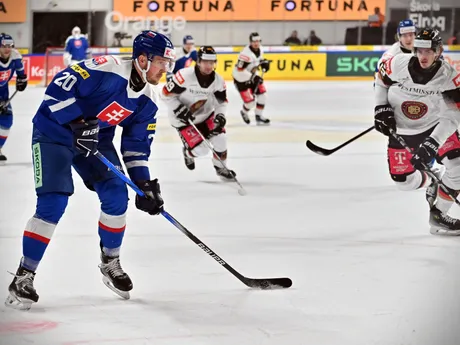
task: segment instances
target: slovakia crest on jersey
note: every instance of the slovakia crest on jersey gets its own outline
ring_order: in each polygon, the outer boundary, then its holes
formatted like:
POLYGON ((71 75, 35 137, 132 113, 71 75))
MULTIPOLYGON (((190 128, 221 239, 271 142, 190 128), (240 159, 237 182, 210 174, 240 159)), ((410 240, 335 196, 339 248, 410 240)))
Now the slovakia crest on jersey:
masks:
POLYGON ((134 112, 125 108, 115 101, 114 101, 101 111, 97 116, 100 121, 105 122, 113 126, 117 125, 134 112))
POLYGON ((82 45, 82 41, 79 39, 75 40, 74 41, 74 45, 76 48, 80 48, 82 45))
POLYGON ((11 71, 9 68, 8 70, 2 71, 0 71, 0 82, 10 81, 9 80, 11 75, 11 71))

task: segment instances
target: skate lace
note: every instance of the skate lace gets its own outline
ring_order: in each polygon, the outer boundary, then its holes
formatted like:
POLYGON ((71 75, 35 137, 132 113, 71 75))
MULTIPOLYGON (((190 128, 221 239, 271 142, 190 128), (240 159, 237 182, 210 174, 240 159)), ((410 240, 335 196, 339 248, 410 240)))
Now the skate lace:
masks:
POLYGON ((445 214, 441 214, 442 219, 447 223, 453 224, 452 225, 456 223, 457 219, 451 217, 445 214))
POLYGON ((23 287, 28 287, 33 288, 34 274, 30 272, 26 272, 25 274, 21 275, 17 275, 14 273, 8 271, 8 273, 9 273, 15 277, 16 277, 16 285, 23 287))
POLYGON ((116 259, 113 259, 106 264, 104 265, 108 272, 115 277, 121 276, 125 274, 121 266, 119 258, 114 258, 116 259))

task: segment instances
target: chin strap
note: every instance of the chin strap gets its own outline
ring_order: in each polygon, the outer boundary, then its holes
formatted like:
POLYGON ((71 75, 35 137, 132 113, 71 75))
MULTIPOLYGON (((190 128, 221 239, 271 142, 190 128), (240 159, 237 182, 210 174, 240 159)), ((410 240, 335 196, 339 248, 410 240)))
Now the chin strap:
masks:
POLYGON ((151 62, 152 61, 148 60, 147 68, 146 69, 142 69, 139 64, 137 57, 135 60, 135 63, 138 68, 141 72, 142 78, 144 82, 147 82, 147 72, 150 68, 151 66, 151 62))

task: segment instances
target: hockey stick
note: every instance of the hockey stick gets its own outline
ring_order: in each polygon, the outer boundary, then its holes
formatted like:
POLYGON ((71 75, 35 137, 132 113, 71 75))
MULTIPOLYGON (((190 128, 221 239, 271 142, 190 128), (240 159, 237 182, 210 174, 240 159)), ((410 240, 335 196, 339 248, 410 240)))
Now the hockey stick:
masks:
POLYGON ((237 179, 229 170, 225 164, 216 152, 212 145, 204 136, 192 121, 193 120, 189 120, 189 123, 201 137, 202 138, 204 142, 212 152, 213 154, 219 161, 227 172, 232 175, 234 180, 238 185, 240 187, 238 190, 238 194, 242 196, 246 195, 247 193, 243 186, 241 184, 237 179))
POLYGON ((326 149, 318 146, 313 143, 309 140, 307 140, 306 145, 310 150, 317 154, 321 155, 326 156, 330 155, 335 152, 346 146, 371 131, 376 127, 372 126, 366 130, 342 144, 332 149, 326 149))
MULTIPOLYGON (((457 197, 452 194, 450 190, 446 187, 438 176, 425 164, 423 164, 424 170, 433 180, 437 181, 440 187, 456 204, 460 206, 460 201, 457 200, 457 197)), ((397 140, 399 144, 403 146, 405 150, 413 155, 415 155, 414 154, 413 150, 409 147, 403 138, 394 131, 390 129, 390 132, 393 138, 397 140)))
MULTIPOLYGON (((189 231, 172 216, 167 211, 162 211, 161 214, 172 224, 190 239, 199 247, 248 287, 253 288, 266 290, 270 289, 287 288, 292 287, 292 280, 289 278, 266 278, 258 279, 245 277, 233 268, 206 245, 189 231)), ((100 152, 96 153, 96 157, 129 186, 140 196, 146 196, 144 192, 138 187, 124 174, 119 170, 104 156, 100 152)))
POLYGON ((6 109, 10 103, 11 101, 18 92, 18 90, 15 90, 15 91, 12 95, 5 103, 5 104, 2 105, 1 109, 6 109))

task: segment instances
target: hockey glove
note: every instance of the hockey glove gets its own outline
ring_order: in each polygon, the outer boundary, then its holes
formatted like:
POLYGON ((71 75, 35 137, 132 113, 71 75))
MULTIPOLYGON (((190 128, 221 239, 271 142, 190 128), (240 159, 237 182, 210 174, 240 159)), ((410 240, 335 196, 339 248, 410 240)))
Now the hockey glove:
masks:
POLYGON ((157 179, 149 181, 137 181, 136 184, 146 195, 148 197, 142 197, 136 194, 135 204, 138 209, 148 213, 151 215, 157 215, 163 211, 164 202, 162 198, 159 184, 157 179))
POLYGON ((74 146, 77 151, 81 153, 87 157, 93 155, 97 153, 99 126, 97 118, 91 118, 84 120, 79 120, 69 123, 74 136, 74 146))
POLYGON ((269 71, 270 67, 270 61, 265 59, 264 59, 260 61, 260 65, 259 65, 262 69, 262 70, 264 73, 269 71))
POLYGON ((189 121, 193 121, 195 118, 191 112, 189 110, 184 104, 182 104, 179 106, 173 111, 175 116, 183 123, 187 125, 189 125, 189 121))
POLYGON ((222 133, 222 131, 226 124, 226 119, 224 115, 222 114, 216 114, 213 121, 215 125, 214 129, 211 132, 211 134, 218 134, 222 133))
POLYGON ((258 86, 258 85, 263 83, 263 78, 259 75, 256 73, 254 73, 251 78, 251 82, 254 86, 258 86))
POLYGON ((394 114, 394 111, 390 105, 386 104, 387 105, 379 105, 375 107, 374 124, 376 130, 386 136, 391 136, 391 130, 396 131, 396 122, 394 114))
POLYGON ((20 92, 24 91, 26 89, 27 85, 27 75, 25 75, 21 77, 18 76, 16 80, 16 89, 20 92))
POLYGON ((435 157, 439 149, 439 145, 436 140, 431 137, 427 137, 415 152, 413 156, 410 161, 414 168, 418 170, 426 170, 426 168, 430 166, 431 163, 435 157))

